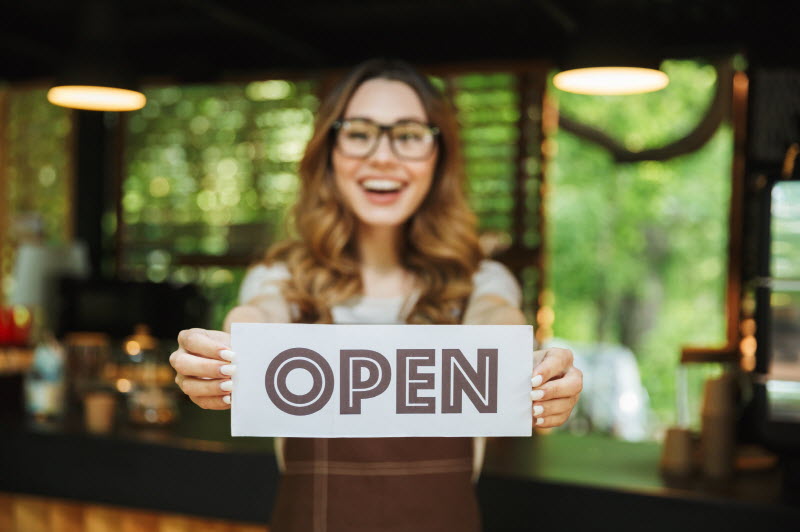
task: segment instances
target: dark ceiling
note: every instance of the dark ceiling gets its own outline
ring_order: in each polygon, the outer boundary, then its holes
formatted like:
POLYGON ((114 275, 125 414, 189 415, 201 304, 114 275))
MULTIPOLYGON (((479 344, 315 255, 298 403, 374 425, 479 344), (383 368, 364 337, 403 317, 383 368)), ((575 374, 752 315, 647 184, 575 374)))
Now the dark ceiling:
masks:
POLYGON ((707 56, 744 52, 751 62, 800 65, 800 22, 789 6, 798 2, 715 0, 377 0, 373 1, 275 0, 252 1, 246 0, 90 0, 69 2, 53 0, 5 1, 0 36, 0 80, 15 82, 47 79, 55 75, 82 38, 90 38, 86 49, 121 49, 131 72, 141 79, 157 77, 191 81, 257 74, 272 71, 345 66, 374 55, 401 57, 424 66, 466 61, 533 59, 557 61, 571 44, 582 42, 595 49, 610 46, 645 53, 655 58, 707 56), (100 6, 102 12, 90 15, 91 5, 100 6))

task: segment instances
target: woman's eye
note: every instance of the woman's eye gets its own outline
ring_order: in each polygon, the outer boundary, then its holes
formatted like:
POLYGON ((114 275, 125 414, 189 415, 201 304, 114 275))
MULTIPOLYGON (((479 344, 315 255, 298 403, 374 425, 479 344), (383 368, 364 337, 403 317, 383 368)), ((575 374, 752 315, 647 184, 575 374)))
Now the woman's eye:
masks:
POLYGON ((395 138, 400 141, 405 142, 416 142, 420 141, 424 139, 424 134, 420 132, 412 131, 402 131, 396 133, 395 138))
POLYGON ((349 131, 345 133, 349 140, 358 140, 365 141, 369 139, 370 137, 369 133, 364 131, 349 131))

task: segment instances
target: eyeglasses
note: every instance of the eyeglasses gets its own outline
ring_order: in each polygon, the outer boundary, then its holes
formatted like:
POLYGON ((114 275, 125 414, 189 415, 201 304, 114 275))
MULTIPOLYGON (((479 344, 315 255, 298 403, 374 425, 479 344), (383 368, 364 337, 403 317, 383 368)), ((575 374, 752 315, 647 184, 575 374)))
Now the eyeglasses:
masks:
POLYGON ((356 118, 338 121, 333 124, 333 129, 336 134, 336 146, 346 156, 357 158, 367 158, 377 149, 381 136, 385 133, 389 136, 391 150, 399 159, 408 160, 420 160, 427 159, 432 153, 436 145, 436 139, 440 133, 437 127, 414 120, 402 120, 390 125, 379 124, 369 119, 356 118))

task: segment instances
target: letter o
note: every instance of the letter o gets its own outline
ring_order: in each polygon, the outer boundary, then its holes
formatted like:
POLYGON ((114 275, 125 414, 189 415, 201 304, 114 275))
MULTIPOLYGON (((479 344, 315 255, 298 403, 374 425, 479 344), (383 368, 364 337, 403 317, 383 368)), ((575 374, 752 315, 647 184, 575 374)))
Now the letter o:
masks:
POLYGON ((290 348, 280 353, 270 362, 265 375, 265 385, 267 394, 275 406, 282 411, 291 415, 302 416, 312 414, 323 408, 328 402, 332 395, 334 382, 332 369, 325 359, 315 351, 305 348, 290 348), (287 382, 288 373, 296 369, 303 369, 311 375, 313 382, 311 389, 304 394, 294 394, 288 389, 287 382))

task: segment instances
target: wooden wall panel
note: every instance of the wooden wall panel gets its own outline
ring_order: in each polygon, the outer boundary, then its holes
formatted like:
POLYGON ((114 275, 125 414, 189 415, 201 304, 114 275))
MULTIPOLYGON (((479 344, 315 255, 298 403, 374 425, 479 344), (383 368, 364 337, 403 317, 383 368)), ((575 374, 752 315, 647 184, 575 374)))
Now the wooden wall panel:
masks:
POLYGON ((121 512, 117 509, 109 506, 93 505, 84 505, 84 532, 110 532, 119 530, 119 525, 121 517, 121 512))
POLYGON ((269 532, 269 528, 263 525, 234 525, 234 532, 269 532))
POLYGON ((159 526, 158 527, 159 514, 142 510, 125 509, 121 513, 121 519, 119 528, 120 532, 158 532, 159 526))
POLYGON ((11 496, 4 493, 0 493, 0 530, 4 531, 7 530, 13 530, 13 501, 11 496))
POLYGON ((57 500, 51 500, 49 503, 49 511, 50 529, 54 532, 82 532, 84 519, 83 504, 76 502, 69 502, 57 500))
POLYGON ((0 493, 0 532, 194 532, 200 530, 204 532, 269 532, 268 526, 134 509, 5 493, 0 493))
POLYGON ((22 532, 49 532, 49 520, 48 503, 43 499, 25 496, 13 497, 13 524, 16 530, 22 532))
POLYGON ((172 515, 164 515, 159 519, 158 528, 158 532, 191 532, 188 519, 184 516, 172 515))

